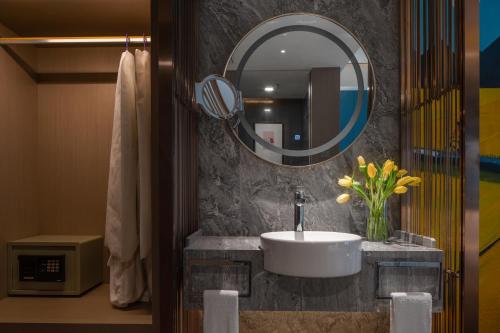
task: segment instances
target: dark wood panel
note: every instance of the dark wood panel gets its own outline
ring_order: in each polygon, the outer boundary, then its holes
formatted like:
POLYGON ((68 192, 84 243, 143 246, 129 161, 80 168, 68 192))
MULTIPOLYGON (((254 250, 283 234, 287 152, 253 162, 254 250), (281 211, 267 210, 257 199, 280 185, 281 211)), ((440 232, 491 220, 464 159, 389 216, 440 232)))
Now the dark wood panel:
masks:
POLYGON ((310 148, 317 147, 328 142, 340 132, 340 67, 330 67, 328 68, 312 68, 310 72, 310 94, 309 99, 310 111, 310 148))
POLYGON ((35 78, 37 83, 47 84, 74 83, 72 84, 83 83, 116 83, 117 77, 117 73, 113 72, 108 73, 40 73, 36 74, 35 78))
POLYGON ((197 68, 197 12, 198 4, 196 0, 183 1, 179 0, 153 0, 151 9, 152 17, 152 159, 153 200, 154 264, 153 324, 155 332, 182 332, 188 317, 182 307, 182 256, 185 237, 196 230, 198 226, 197 163, 197 113, 193 103, 194 82, 197 68))
POLYGON ((463 153, 463 161, 464 187, 462 195, 463 207, 463 237, 462 248, 463 256, 462 261, 463 283, 462 300, 463 298, 462 315, 464 332, 478 332, 479 312, 479 185, 480 174, 479 127, 479 92, 480 88, 479 81, 479 0, 469 0, 464 2, 464 53, 463 76, 464 80, 463 93, 463 132, 464 138, 462 147, 463 153))
POLYGON ((173 225, 174 218, 172 213, 174 207, 172 190, 173 182, 172 176, 173 170, 172 160, 173 150, 171 132, 172 134, 173 114, 172 108, 173 100, 172 86, 173 74, 173 42, 172 38, 173 0, 151 0, 152 23, 151 94, 152 139, 151 143, 152 155, 152 217, 153 239, 153 287, 155 291, 152 296, 154 333, 173 332, 176 291, 175 272, 175 267, 172 259, 174 230, 173 225))
POLYGON ((43 1, 37 0, 1 0, 0 5, 0 21, 18 34, 24 36, 69 36, 102 35, 107 36, 131 34, 149 33, 150 15, 148 6, 149 0, 89 0, 85 1, 77 0, 60 1, 56 0, 47 0, 43 1))

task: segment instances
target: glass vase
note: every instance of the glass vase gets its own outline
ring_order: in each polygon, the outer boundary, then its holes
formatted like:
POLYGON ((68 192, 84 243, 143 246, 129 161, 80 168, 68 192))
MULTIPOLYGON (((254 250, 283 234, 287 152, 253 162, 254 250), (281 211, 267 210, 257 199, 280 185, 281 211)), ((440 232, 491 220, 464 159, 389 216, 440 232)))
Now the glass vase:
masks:
POLYGON ((386 206, 386 202, 384 200, 383 204, 372 207, 370 207, 367 222, 366 236, 368 241, 382 242, 388 240, 388 222, 386 206))

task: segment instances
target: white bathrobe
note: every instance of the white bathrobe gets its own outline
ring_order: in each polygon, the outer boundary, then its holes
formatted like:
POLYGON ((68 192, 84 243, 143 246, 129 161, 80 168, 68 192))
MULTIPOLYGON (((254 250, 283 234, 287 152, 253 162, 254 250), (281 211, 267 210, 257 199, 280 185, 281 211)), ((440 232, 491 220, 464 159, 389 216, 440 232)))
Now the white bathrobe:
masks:
MULTIPOLYGON (((151 118, 150 67, 150 55, 148 51, 135 50, 136 91, 136 104, 138 135, 138 164, 139 204, 139 213, 140 257, 143 263, 147 279, 147 286, 149 297, 152 295, 152 255, 151 251, 152 245, 151 206, 151 118)), ((143 301, 149 298, 144 296, 143 301)))
POLYGON ((137 215, 138 153, 136 101, 136 81, 134 56, 126 50, 121 57, 116 88, 114 116, 109 174, 105 238, 105 243, 111 253, 108 263, 110 270, 110 299, 112 304, 119 307, 124 307, 140 299, 145 289, 144 272, 142 268, 139 252, 139 229, 137 215))

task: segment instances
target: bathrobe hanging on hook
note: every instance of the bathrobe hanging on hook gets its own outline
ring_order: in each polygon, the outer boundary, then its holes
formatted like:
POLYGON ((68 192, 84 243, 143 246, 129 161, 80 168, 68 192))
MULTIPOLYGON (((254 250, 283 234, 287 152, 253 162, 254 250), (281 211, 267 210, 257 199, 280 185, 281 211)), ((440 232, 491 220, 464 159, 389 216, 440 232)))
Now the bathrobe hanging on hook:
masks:
POLYGON ((108 187, 105 239, 105 243, 111 253, 108 263, 110 270, 110 299, 112 304, 119 307, 123 307, 141 299, 145 289, 144 271, 141 264, 139 249, 139 231, 137 201, 138 171, 138 150, 136 100, 136 84, 135 61, 133 54, 127 51, 122 54, 119 66, 115 97, 115 101, 108 187))

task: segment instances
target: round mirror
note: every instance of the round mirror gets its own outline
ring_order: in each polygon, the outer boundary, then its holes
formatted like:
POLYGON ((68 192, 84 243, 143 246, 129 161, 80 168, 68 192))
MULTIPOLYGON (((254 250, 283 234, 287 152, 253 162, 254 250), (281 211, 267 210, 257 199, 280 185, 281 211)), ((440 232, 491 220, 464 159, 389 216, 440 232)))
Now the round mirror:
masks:
POLYGON ((282 165, 299 166, 315 164, 329 159, 346 149, 361 133, 369 117, 373 98, 373 72, 367 54, 356 38, 343 27, 328 18, 311 14, 290 14, 277 17, 264 22, 252 30, 241 40, 233 51, 226 65, 224 76, 241 92, 243 107, 238 113, 240 124, 233 128, 234 133, 245 146, 258 156, 270 162, 282 165))
POLYGON ((201 83, 197 83, 195 88, 196 92, 196 101, 201 107, 203 111, 209 115, 218 119, 223 119, 227 120, 231 119, 240 108, 240 97, 234 86, 223 77, 216 75, 210 75, 204 79, 201 83))

